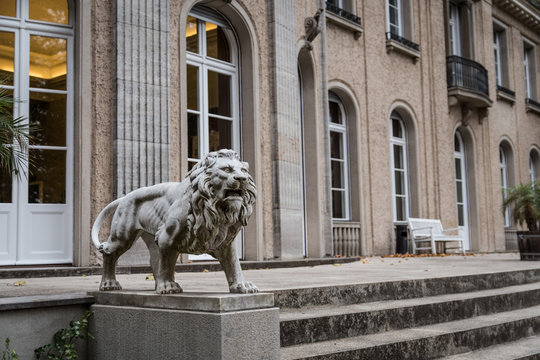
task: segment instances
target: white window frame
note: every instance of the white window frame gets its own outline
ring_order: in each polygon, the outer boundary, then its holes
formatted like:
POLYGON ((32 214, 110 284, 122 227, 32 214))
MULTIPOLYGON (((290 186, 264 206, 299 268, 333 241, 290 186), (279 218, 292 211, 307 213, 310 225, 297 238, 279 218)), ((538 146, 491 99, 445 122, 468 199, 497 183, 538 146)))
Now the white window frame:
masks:
POLYGON ((343 163, 343 174, 344 188, 337 188, 331 187, 331 191, 340 191, 344 192, 344 218, 339 218, 333 217, 332 220, 349 221, 350 219, 350 189, 349 172, 348 139, 347 118, 343 104, 340 98, 330 92, 328 97, 330 102, 333 102, 338 104, 342 118, 342 124, 338 124, 331 121, 330 116, 328 120, 329 128, 329 132, 336 132, 342 134, 342 145, 343 159, 332 158, 330 153, 330 161, 337 161, 343 163))
POLYGON ((534 147, 530 150, 529 155, 529 171, 531 183, 537 180, 539 176, 538 172, 540 169, 537 168, 537 162, 540 162, 540 150, 536 147, 534 147), (536 156, 536 162, 535 160, 534 156, 535 158, 536 156))
POLYGON ((65 202, 60 204, 37 204, 28 202, 28 190, 29 178, 24 176, 20 179, 14 176, 12 183, 12 199, 11 203, 0 204, 0 212, 7 206, 12 206, 16 208, 17 229, 9 245, 17 248, 16 265, 59 263, 73 263, 73 239, 74 165, 74 80, 75 76, 74 65, 75 8, 73 0, 67 0, 69 24, 63 24, 29 19, 29 0, 16 0, 16 17, 0 16, 0 31, 15 33, 13 85, 0 85, 1 88, 13 91, 14 98, 22 101, 13 105, 13 118, 24 117, 23 124, 29 124, 30 92, 66 95, 65 131, 66 141, 65 146, 35 145, 29 145, 27 150, 54 150, 65 151, 65 202), (37 36, 66 39, 66 90, 61 90, 30 87, 30 36, 37 36), (37 252, 33 252, 30 245, 31 230, 27 225, 33 213, 63 214, 65 238, 56 245, 62 246, 63 258, 50 259, 46 253, 43 257, 36 257, 37 252))
POLYGON ((409 180, 409 172, 407 148, 407 130, 401 116, 394 110, 391 115, 389 123, 390 129, 390 151, 391 173, 392 193, 393 215, 393 219, 394 223, 406 223, 410 213, 409 180), (404 178, 404 195, 398 195, 396 191, 395 172, 403 172, 404 178), (394 146, 398 146, 401 148, 403 159, 403 169, 395 169, 394 146), (397 216, 396 199, 399 197, 403 198, 405 202, 405 212, 403 220, 398 220, 397 216), (398 120, 400 124, 403 137, 399 138, 393 136, 393 120, 398 120))
POLYGON ((531 71, 534 69, 535 53, 535 44, 524 38, 523 39, 523 61, 524 65, 525 85, 525 92, 526 98, 533 98, 533 90, 535 86, 535 80, 536 82, 535 74, 531 71))
POLYGON ((493 28, 494 35, 494 55, 495 69, 496 85, 502 86, 502 78, 501 55, 501 41, 502 31, 494 29, 493 28))
POLYGON ((449 24, 450 42, 452 55, 461 56, 461 44, 460 13, 458 4, 450 0, 449 5, 449 18, 448 20, 449 24))
POLYGON ((201 14, 198 12, 191 12, 189 15, 198 19, 197 25, 199 54, 186 51, 186 64, 198 68, 198 111, 187 109, 188 114, 198 114, 199 124, 198 144, 200 158, 188 158, 188 162, 197 162, 209 152, 209 117, 231 121, 232 148, 236 151, 241 154, 241 131, 239 111, 240 96, 239 85, 239 62, 238 49, 235 37, 229 24, 221 19, 213 17, 208 14, 201 14), (208 104, 208 98, 204 95, 207 89, 208 75, 208 71, 211 71, 230 76, 231 78, 231 117, 209 113, 208 104), (230 50, 231 61, 227 62, 207 56, 205 22, 211 22, 223 28, 229 44, 230 50))
MULTIPOLYGON (((508 187, 508 167, 507 156, 503 146, 499 146, 500 164, 499 162, 502 185, 501 183, 502 189, 502 193, 503 201, 507 200, 506 199, 506 194, 508 187)), ((510 216, 510 210, 508 206, 504 212, 504 227, 511 227, 510 216)))
POLYGON ((396 6, 390 4, 390 0, 386 0, 386 17, 387 19, 386 24, 386 28, 387 32, 392 33, 392 27, 397 28, 397 33, 393 33, 401 37, 403 37, 403 0, 396 0, 396 6), (390 9, 391 7, 396 9, 397 13, 397 18, 398 24, 392 24, 390 19, 390 9))

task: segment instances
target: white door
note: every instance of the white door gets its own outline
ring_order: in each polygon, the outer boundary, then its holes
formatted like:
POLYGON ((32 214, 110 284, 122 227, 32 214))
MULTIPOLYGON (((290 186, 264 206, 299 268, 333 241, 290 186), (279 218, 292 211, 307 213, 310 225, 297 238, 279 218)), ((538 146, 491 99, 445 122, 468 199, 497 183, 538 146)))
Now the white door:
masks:
POLYGON ((10 177, 5 171, 0 176, 0 265, 53 264, 72 262, 73 146, 73 81, 72 77, 73 31, 66 2, 58 1, 47 3, 17 1, 15 13, 6 14, 10 19, 0 19, 0 65, 0 72, 6 79, 0 86, 21 101, 13 106, 13 117, 24 117, 24 122, 32 127, 32 139, 28 148, 33 166, 24 161, 22 168, 26 174, 10 177), (52 8, 53 3, 59 7, 52 8))
POLYGON ((454 156, 455 162, 455 176, 457 199, 457 204, 458 226, 463 229, 464 237, 464 243, 463 245, 465 250, 470 250, 469 222, 468 205, 468 198, 467 179, 465 161, 465 151, 462 138, 459 132, 456 132, 454 140, 455 142, 454 156))

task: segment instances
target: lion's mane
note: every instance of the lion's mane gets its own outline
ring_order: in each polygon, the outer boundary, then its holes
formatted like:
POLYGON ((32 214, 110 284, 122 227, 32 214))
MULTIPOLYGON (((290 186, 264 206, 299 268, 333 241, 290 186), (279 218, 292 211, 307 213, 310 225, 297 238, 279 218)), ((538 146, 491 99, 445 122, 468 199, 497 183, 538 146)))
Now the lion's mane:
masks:
POLYGON ((237 208, 228 208, 226 212, 218 204, 221 199, 218 199, 214 193, 210 184, 212 169, 219 158, 228 158, 240 162, 240 159, 236 152, 229 150, 220 150, 209 154, 189 171, 186 177, 190 179, 191 192, 192 191, 187 221, 189 232, 191 236, 189 243, 190 248, 195 249, 212 239, 216 238, 223 227, 235 227, 234 236, 228 240, 232 241, 240 227, 247 225, 248 220, 253 211, 253 207, 256 197, 256 187, 253 179, 248 173, 248 181, 242 184, 243 189, 241 205, 237 208))

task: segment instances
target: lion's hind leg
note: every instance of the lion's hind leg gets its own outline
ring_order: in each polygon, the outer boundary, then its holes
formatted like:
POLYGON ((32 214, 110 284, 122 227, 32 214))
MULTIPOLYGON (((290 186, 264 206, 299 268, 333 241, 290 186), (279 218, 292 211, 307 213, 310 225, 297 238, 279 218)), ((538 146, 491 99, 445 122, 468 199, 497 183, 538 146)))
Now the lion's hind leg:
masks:
POLYGON ((103 273, 99 289, 102 291, 121 290, 122 288, 120 284, 116 279, 116 266, 118 258, 126 251, 130 248, 136 237, 127 241, 114 238, 110 236, 100 249, 103 254, 103 273))

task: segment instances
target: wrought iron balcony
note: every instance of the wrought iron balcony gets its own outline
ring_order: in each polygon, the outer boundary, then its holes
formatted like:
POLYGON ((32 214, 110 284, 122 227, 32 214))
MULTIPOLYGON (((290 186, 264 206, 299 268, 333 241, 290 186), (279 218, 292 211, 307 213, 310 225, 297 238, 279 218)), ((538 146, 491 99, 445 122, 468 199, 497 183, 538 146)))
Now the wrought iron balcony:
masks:
POLYGON ((449 95, 454 96, 459 100, 468 104, 473 107, 482 107, 491 106, 492 102, 489 98, 488 75, 487 70, 480 64, 472 60, 453 55, 447 57, 447 83, 449 95))
POLYGON ((501 92, 511 97, 515 98, 515 91, 513 91, 500 85, 497 85, 497 91, 501 92))
POLYGON ((419 51, 419 45, 407 39, 396 34, 391 32, 387 32, 386 35, 388 40, 393 40, 403 45, 416 51, 419 51))
POLYGON ((360 26, 361 26, 361 18, 337 6, 327 1, 326 4, 326 9, 331 12, 343 18, 355 23, 360 26))
POLYGON ((526 98, 526 104, 529 105, 536 106, 534 107, 540 108, 540 102, 537 101, 530 98, 526 98))

